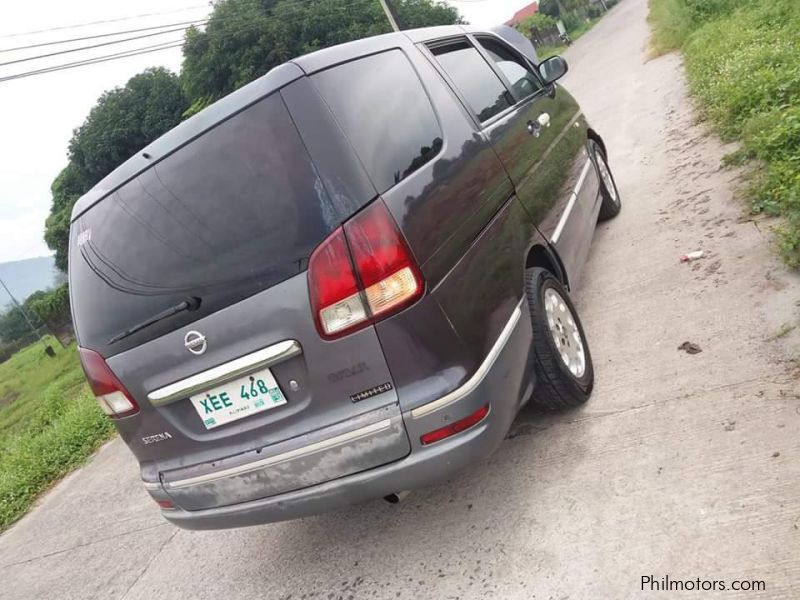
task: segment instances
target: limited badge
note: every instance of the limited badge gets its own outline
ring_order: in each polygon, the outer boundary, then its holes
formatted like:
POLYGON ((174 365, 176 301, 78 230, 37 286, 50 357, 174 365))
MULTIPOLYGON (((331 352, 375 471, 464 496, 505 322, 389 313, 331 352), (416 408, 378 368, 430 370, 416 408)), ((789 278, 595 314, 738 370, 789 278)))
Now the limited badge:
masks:
POLYGON ((350 400, 353 402, 359 402, 382 393, 392 390, 394 386, 389 382, 379 385, 350 396, 350 400))

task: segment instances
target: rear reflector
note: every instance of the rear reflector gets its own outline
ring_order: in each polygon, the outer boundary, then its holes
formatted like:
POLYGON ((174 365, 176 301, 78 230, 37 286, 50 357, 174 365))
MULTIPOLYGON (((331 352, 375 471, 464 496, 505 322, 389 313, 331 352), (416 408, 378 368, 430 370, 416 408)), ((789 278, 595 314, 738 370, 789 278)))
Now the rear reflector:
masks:
POLYGON ((354 331, 397 312, 417 300, 424 293, 424 280, 412 254, 383 201, 378 199, 333 233, 316 248, 309 261, 308 275, 311 304, 319 334, 326 339, 333 339, 354 331))
POLYGON ((175 508, 175 507, 172 501, 170 500, 164 499, 160 499, 162 500, 156 500, 157 503, 162 510, 171 510, 175 508))
POLYGON ((480 423, 489 413, 489 405, 487 404, 468 416, 448 425, 425 434, 420 437, 420 442, 424 445, 428 445, 442 440, 462 432, 480 423))
POLYGON ((138 412, 139 408, 135 401, 110 369, 102 356, 91 350, 79 347, 79 356, 86 377, 100 407, 107 415, 113 418, 119 418, 129 416, 138 412))

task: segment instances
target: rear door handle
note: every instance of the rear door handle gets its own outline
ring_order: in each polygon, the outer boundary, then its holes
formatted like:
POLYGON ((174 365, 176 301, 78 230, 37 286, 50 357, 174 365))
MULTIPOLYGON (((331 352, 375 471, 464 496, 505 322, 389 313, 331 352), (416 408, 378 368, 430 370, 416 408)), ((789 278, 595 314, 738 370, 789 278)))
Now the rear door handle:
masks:
POLYGON ((541 113, 537 119, 537 122, 543 127, 549 127, 550 125, 550 116, 548 113, 544 112, 542 113, 541 113))

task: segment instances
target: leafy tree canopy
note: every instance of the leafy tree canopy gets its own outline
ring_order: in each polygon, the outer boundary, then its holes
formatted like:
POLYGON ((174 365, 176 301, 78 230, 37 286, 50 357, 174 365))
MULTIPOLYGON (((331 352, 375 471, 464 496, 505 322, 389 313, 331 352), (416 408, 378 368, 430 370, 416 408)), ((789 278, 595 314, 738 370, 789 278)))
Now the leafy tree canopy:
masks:
POLYGON ((155 139, 179 123, 188 103, 177 76, 164 68, 152 68, 132 77, 124 87, 114 89, 103 94, 82 125, 74 131, 69 144, 68 164, 55 179, 51 187, 53 199, 50 213, 45 226, 45 241, 55 253, 56 264, 61 270, 66 270, 70 213, 76 200, 120 164, 155 139))
POLYGON ((539 5, 539 13, 557 19, 560 17, 560 8, 557 0, 540 0, 539 5))
POLYGON ((537 29, 543 31, 555 28, 557 22, 555 18, 544 14, 537 13, 522 20, 522 22, 517 25, 516 29, 528 37, 533 29, 537 29))
MULTIPOLYGON (((334 45, 391 31, 378 0, 320 0, 312 2, 299 2, 295 0, 224 0, 216 4, 205 31, 189 30, 184 48, 184 64, 181 78, 188 94, 193 101, 193 112, 260 76, 279 64, 303 54, 334 45)), ((405 29, 463 22, 456 9, 442 2, 430 0, 393 0, 400 26, 405 29)))

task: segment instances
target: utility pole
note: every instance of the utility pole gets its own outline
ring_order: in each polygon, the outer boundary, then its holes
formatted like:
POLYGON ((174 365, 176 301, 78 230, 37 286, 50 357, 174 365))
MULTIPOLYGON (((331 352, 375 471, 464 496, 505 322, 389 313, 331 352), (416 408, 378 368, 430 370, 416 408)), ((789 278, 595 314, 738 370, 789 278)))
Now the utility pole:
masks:
POLYGON ((35 327, 21 304, 17 300, 8 288, 2 279, 0 279, 0 284, 11 299, 13 303, 20 312, 32 332, 45 347, 46 353, 50 356, 54 356, 52 348, 48 345, 35 327))
POLYGON ((380 3, 394 32, 400 31, 397 22, 394 12, 392 8, 389 4, 389 0, 379 0, 380 3))

